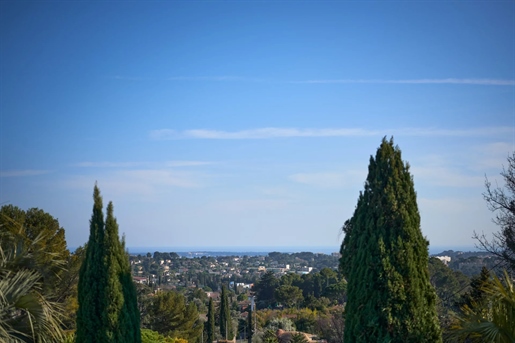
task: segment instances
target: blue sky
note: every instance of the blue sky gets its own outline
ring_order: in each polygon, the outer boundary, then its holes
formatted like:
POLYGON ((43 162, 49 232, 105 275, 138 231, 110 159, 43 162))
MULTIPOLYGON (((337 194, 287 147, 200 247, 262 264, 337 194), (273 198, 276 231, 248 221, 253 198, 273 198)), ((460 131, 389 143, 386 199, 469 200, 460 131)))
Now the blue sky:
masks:
POLYGON ((97 180, 105 201, 113 200, 121 232, 126 234, 127 246, 172 247, 334 246, 336 251, 341 241, 340 228, 353 211, 366 176, 368 163, 383 137, 393 135, 413 173, 424 234, 434 246, 473 246, 472 231, 489 233, 498 230, 482 198, 485 176, 502 184, 499 174, 515 147, 515 2, 434 1, 430 2, 263 1, 129 2, 0 2, 0 204, 13 204, 22 208, 39 207, 57 217, 65 229, 69 246, 83 245, 88 239, 93 187, 97 180))

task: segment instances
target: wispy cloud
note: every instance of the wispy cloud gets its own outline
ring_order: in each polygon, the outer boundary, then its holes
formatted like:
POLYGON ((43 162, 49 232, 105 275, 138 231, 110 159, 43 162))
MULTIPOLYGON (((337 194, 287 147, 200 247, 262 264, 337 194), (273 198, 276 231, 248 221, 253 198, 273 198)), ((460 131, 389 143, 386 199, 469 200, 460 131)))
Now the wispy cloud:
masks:
POLYGON ((513 132, 513 128, 507 127, 490 127, 480 128, 458 129, 422 128, 408 128, 390 129, 372 130, 357 128, 330 128, 320 129, 308 128, 304 129, 294 128, 277 128, 272 127, 233 131, 213 130, 205 129, 197 129, 180 131, 169 129, 164 129, 154 130, 150 132, 150 138, 156 140, 191 139, 261 139, 284 138, 313 137, 355 137, 391 135, 390 134, 405 136, 451 136, 455 137, 478 136, 490 136, 504 134, 513 132))
POLYGON ((184 172, 165 169, 131 169, 127 170, 107 170, 104 172, 95 174, 94 176, 86 175, 76 175, 67 179, 62 182, 66 188, 79 189, 90 189, 96 180, 108 193, 118 196, 141 196, 148 200, 158 200, 160 195, 173 193, 178 189, 193 189, 203 187, 208 176, 200 173, 184 172))
POLYGON ((4 171, 0 171, 0 177, 15 177, 34 176, 41 175, 50 173, 50 171, 46 170, 2 170, 4 171))
POLYGON ((443 79, 402 79, 398 80, 364 79, 319 79, 311 80, 291 81, 291 83, 316 84, 446 84, 469 85, 503 86, 515 86, 515 80, 497 79, 468 79, 447 78, 443 79))
POLYGON ((298 80, 285 80, 228 75, 214 76, 190 76, 152 77, 145 77, 117 75, 109 77, 116 80, 135 81, 195 81, 218 82, 263 82, 301 84, 410 84, 414 85, 419 84, 443 84, 466 85, 501 86, 515 86, 515 80, 505 79, 479 78, 450 78, 432 79, 428 78, 418 79, 320 79, 298 80))
POLYGON ((213 164, 213 162, 204 161, 186 160, 170 160, 172 161, 160 162, 161 163, 153 162, 109 162, 105 161, 97 162, 81 162, 71 165, 75 167, 92 168, 117 168, 121 169, 126 168, 140 167, 144 166, 149 168, 162 167, 189 167, 206 165, 213 164))
POLYGON ((217 81, 221 82, 226 81, 238 81, 257 82, 264 81, 263 79, 235 76, 174 76, 176 77, 171 77, 167 78, 167 80, 172 81, 217 81))
POLYGON ((123 81, 196 81, 219 82, 228 82, 232 81, 234 82, 238 81, 243 82, 260 82, 265 81, 265 79, 246 77, 226 75, 218 76, 174 76, 161 78, 151 77, 125 76, 117 75, 110 78, 123 81))
POLYGON ((430 185, 448 187, 473 187, 471 188, 483 187, 484 183, 484 176, 478 173, 470 175, 465 173, 463 170, 455 169, 442 166, 420 166, 418 167, 412 167, 410 172, 414 175, 415 183, 421 181, 430 185))
POLYGON ((91 162, 87 161, 85 162, 80 162, 73 165, 73 166, 77 167, 92 168, 128 168, 140 165, 142 165, 142 163, 136 162, 105 162, 107 161, 101 162, 91 162))

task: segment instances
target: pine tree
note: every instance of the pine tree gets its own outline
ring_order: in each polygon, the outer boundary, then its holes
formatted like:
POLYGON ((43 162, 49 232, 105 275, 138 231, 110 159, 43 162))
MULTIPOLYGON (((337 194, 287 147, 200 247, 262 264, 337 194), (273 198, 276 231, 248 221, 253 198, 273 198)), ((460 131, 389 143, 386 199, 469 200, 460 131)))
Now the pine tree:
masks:
POLYGON ((227 289, 225 285, 223 285, 222 288, 220 308, 220 331, 222 338, 226 338, 231 341, 234 337, 233 335, 232 324, 232 319, 230 314, 230 310, 228 298, 227 289))
POLYGON ((90 235, 86 250, 86 256, 79 273, 78 296, 79 307, 77 315, 76 343, 97 342, 130 342, 141 343, 141 338, 135 286, 132 281, 128 257, 125 251, 124 243, 120 241, 118 234, 118 225, 114 216, 112 203, 108 204, 106 222, 104 222, 102 199, 98 188, 95 184, 93 213, 90 222, 90 235))
POLYGON ((207 317, 207 342, 210 343, 214 342, 215 338, 215 312, 214 308, 213 299, 211 298, 210 297, 209 301, 207 317))
POLYGON ((345 235, 341 249, 342 257, 340 261, 341 269, 348 281, 348 300, 345 310, 345 328, 344 341, 356 343, 365 342, 442 342, 436 311, 436 294, 429 281, 428 268, 428 242, 422 235, 420 228, 420 220, 412 176, 409 172, 409 166, 402 161, 400 149, 384 138, 374 158, 370 158, 369 170, 364 191, 360 193, 355 211, 351 219, 346 222, 343 228, 345 235))

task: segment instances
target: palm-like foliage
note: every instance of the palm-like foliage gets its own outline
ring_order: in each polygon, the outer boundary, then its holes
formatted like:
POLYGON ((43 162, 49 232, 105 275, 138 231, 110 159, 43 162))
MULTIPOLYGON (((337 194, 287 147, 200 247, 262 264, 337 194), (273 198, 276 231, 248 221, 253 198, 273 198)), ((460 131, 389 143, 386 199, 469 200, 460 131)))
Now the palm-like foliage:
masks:
POLYGON ((490 282, 486 283, 483 290, 487 296, 485 301, 481 303, 475 303, 470 307, 465 305, 462 309, 464 315, 457 317, 452 329, 451 337, 456 338, 465 338, 472 342, 479 342, 510 343, 515 342, 515 291, 513 283, 510 279, 508 274, 505 270, 503 281, 495 276, 490 282))
MULTIPOLYGON (((39 269, 37 255, 46 253, 34 250, 41 237, 37 238, 27 246, 20 237, 8 232, 3 232, 0 237, 0 342, 57 342, 63 338, 60 319, 62 315, 62 309, 60 305, 48 300, 49 296, 43 292, 43 276, 39 269)), ((60 261, 52 261, 54 267, 62 265, 60 261)))
POLYGON ((290 339, 289 343, 308 343, 308 340, 304 334, 300 333, 294 333, 291 337, 291 341, 290 339))

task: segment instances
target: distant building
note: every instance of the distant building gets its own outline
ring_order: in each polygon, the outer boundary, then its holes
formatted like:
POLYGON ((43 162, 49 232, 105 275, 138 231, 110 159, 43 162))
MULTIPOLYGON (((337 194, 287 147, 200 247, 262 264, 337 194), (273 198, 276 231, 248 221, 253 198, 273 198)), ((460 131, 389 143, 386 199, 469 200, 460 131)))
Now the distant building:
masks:
POLYGON ((144 277, 141 277, 133 276, 133 281, 136 283, 143 284, 147 284, 148 282, 148 278, 144 277))
POLYGON ((451 257, 447 256, 437 256, 435 257, 442 261, 445 265, 449 265, 447 264, 451 261, 451 257))

